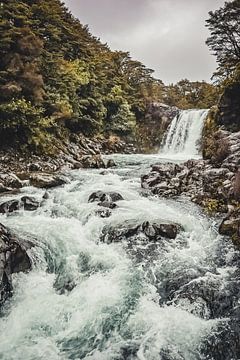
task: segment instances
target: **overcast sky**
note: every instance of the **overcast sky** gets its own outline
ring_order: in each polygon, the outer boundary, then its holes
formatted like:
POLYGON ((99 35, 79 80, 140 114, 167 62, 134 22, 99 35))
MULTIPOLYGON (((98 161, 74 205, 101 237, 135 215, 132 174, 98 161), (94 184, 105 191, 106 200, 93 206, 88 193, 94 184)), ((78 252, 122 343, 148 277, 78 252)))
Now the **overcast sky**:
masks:
POLYGON ((183 78, 187 78, 191 80, 210 80, 211 75, 216 67, 215 59, 210 53, 205 43, 209 31, 204 26, 209 10, 215 10, 224 4, 224 0, 66 0, 65 2, 73 14, 80 19, 83 24, 88 24, 91 31, 95 36, 100 37, 103 42, 107 42, 113 50, 119 50, 130 51, 132 57, 143 62, 147 66, 155 70, 155 76, 161 79, 166 83, 175 82, 183 78))

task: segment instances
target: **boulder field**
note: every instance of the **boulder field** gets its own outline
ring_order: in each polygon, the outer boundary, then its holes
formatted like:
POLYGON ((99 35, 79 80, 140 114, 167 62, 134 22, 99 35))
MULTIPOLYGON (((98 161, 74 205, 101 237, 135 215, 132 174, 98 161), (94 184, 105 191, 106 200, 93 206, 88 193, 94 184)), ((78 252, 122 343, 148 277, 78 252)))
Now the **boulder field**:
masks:
POLYGON ((228 144, 228 151, 225 157, 220 161, 215 159, 201 160, 189 160, 182 164, 164 163, 152 165, 151 170, 148 174, 143 175, 141 179, 142 188, 150 190, 155 195, 168 198, 179 196, 185 196, 195 203, 203 207, 209 215, 217 215, 221 221, 219 227, 220 234, 231 236, 235 243, 240 244, 240 173, 239 169, 240 163, 240 132, 232 133, 220 130, 220 137, 221 141, 228 144))

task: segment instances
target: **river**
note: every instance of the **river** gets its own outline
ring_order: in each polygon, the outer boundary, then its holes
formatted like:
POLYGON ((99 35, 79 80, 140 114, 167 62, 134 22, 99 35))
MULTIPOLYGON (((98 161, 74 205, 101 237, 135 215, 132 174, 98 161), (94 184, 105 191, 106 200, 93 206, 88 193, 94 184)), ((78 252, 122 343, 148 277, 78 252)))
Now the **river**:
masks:
MULTIPOLYGON (((39 209, 33 212, 19 211, 8 216, 0 215, 0 222, 32 240, 37 245, 29 251, 34 266, 32 272, 14 274, 14 295, 6 305, 0 320, 0 360, 65 360, 69 359, 104 360, 195 360, 203 359, 236 360, 235 348, 222 350, 223 358, 219 354, 219 343, 223 336, 228 339, 230 316, 235 310, 238 297, 235 290, 239 285, 239 256, 229 241, 216 232, 216 220, 206 217, 199 208, 183 198, 176 200, 161 199, 141 190, 140 175, 148 171, 152 163, 168 161, 156 155, 112 155, 117 167, 109 169, 65 171, 70 183, 49 191, 49 197, 39 209), (100 241, 103 229, 116 227, 130 222, 139 224, 145 221, 174 221, 184 228, 174 240, 164 239, 152 245, 138 237, 133 240, 129 249, 128 241, 108 243, 100 241), (88 202, 89 195, 98 190, 119 192, 125 200, 118 201, 109 218, 102 218, 95 212, 100 209, 96 202, 88 202)), ((25 186, 22 193, 41 199, 45 190, 25 186)))

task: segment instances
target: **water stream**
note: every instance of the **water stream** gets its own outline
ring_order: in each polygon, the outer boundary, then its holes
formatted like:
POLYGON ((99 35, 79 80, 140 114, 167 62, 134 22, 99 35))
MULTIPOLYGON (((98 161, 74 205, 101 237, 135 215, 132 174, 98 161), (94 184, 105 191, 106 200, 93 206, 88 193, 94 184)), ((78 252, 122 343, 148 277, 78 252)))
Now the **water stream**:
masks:
MULTIPOLYGON (((140 175, 148 170, 151 164, 159 160, 159 156, 135 155, 113 155, 118 167, 107 170, 76 170, 68 172, 69 184, 49 191, 50 196, 41 208, 33 212, 20 211, 8 216, 0 216, 0 222, 15 230, 21 235, 30 237, 37 245, 29 251, 35 268, 28 274, 14 274, 14 296, 5 306, 0 322, 0 360, 66 360, 70 359, 103 360, 195 360, 203 359, 236 360, 235 331, 238 321, 237 310, 239 306, 239 256, 229 241, 218 235, 215 220, 207 218, 198 208, 184 199, 174 200, 160 199, 142 191, 140 184, 140 175), (130 251, 127 242, 106 244, 100 240, 102 230, 107 227, 115 227, 129 221, 140 223, 147 221, 167 220, 177 222, 184 227, 175 240, 164 239, 152 247, 139 237, 134 240, 130 251), (96 190, 115 191, 124 196, 109 218, 102 218, 95 213, 99 208, 96 202, 88 203, 88 197, 96 190), (222 336, 229 345, 221 350, 222 336)), ((40 199, 45 191, 27 186, 22 192, 40 199)))
POLYGON ((200 142, 203 125, 209 110, 200 110, 193 109, 189 110, 185 110, 181 111, 179 115, 174 118, 169 127, 167 134, 160 151, 166 158, 180 159, 199 158, 200 151, 199 150, 200 146, 200 142))

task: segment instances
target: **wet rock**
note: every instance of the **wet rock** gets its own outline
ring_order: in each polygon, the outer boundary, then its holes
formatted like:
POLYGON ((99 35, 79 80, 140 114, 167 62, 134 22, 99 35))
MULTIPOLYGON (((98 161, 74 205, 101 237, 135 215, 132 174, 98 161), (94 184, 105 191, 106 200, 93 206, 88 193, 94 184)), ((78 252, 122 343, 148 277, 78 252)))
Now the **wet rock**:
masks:
POLYGON ((240 358, 240 349, 239 345, 240 341, 240 333, 239 318, 232 318, 221 321, 212 334, 206 339, 202 342, 201 351, 202 356, 201 359, 222 360, 236 360, 240 358))
POLYGON ((104 202, 99 202, 98 205, 106 208, 113 209, 117 207, 117 204, 113 202, 109 201, 102 201, 104 202))
POLYGON ((13 189, 5 187, 0 181, 0 193, 3 193, 11 191, 13 189))
POLYGON ((10 200, 5 202, 1 204, 0 205, 0 213, 2 214, 6 213, 10 213, 19 210, 21 207, 21 201, 19 200, 10 200))
POLYGON ((49 192, 46 191, 43 196, 42 198, 45 200, 49 199, 50 197, 50 196, 49 192))
POLYGON ((21 199, 21 205, 23 205, 24 210, 31 211, 33 211, 37 209, 40 205, 39 203, 35 198, 27 196, 23 196, 21 199))
POLYGON ((42 170, 41 165, 37 163, 31 163, 30 165, 29 163, 28 170, 31 172, 37 172, 42 170))
POLYGON ((107 218, 111 216, 112 212, 108 209, 98 209, 100 210, 96 210, 95 213, 96 215, 102 218, 107 218))
POLYGON ((96 168, 94 169, 104 168, 106 167, 104 162, 101 156, 102 155, 95 155, 91 156, 85 156, 81 158, 82 167, 85 168, 96 168))
POLYGON ((121 194, 120 194, 116 192, 109 192, 97 191, 93 193, 89 196, 88 202, 94 202, 98 201, 102 203, 103 202, 116 202, 122 200, 124 200, 121 194))
POLYGON ((127 221, 115 228, 111 227, 104 227, 103 232, 101 239, 102 240, 108 243, 117 242, 121 242, 121 241, 130 239, 132 237, 139 236, 144 236, 146 241, 158 241, 164 238, 171 239, 175 239, 178 234, 183 228, 179 224, 163 222, 152 222, 146 221, 141 224, 137 224, 131 221, 127 221))
POLYGON ((14 189, 19 189, 23 187, 23 185, 20 179, 14 174, 10 174, 12 173, 8 174, 0 174, 0 181, 4 187, 14 189))
POLYGON ((224 218, 219 227, 219 233, 222 235, 231 236, 234 240, 239 242, 240 240, 240 212, 239 210, 235 210, 237 211, 234 211, 225 218, 224 218))
POLYGON ((31 270, 31 261, 26 251, 34 245, 28 241, 24 241, 18 238, 7 228, 0 223, 0 307, 7 299, 12 296, 13 289, 12 284, 12 279, 11 274, 19 272, 25 272, 31 270))
POLYGON ((117 166, 113 159, 109 159, 106 164, 106 168, 116 167, 117 166))
POLYGON ((73 169, 77 170, 83 168, 83 166, 81 162, 75 162, 73 166, 73 169))
POLYGON ((30 185, 39 188, 51 188, 60 186, 65 184, 69 182, 67 180, 64 176, 60 175, 56 175, 45 173, 34 173, 36 174, 31 174, 29 179, 30 181, 30 185))
POLYGON ((29 211, 33 211, 37 209, 40 205, 39 202, 32 197, 27 196, 23 196, 21 199, 17 199, 9 200, 1 204, 0 205, 0 213, 4 214, 5 213, 11 213, 18 210, 23 209, 29 211))

